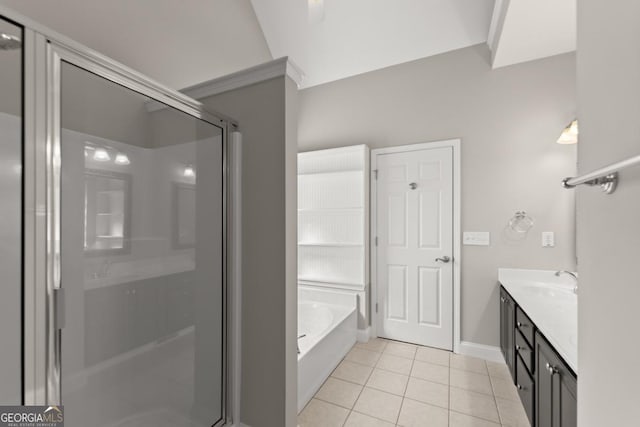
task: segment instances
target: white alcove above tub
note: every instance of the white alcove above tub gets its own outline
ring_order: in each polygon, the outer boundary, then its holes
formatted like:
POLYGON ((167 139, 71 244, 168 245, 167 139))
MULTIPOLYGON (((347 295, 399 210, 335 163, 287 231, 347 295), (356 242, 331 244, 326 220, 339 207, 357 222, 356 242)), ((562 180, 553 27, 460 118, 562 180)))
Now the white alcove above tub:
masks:
POLYGON ((358 295, 358 328, 365 331, 369 325, 368 293, 369 272, 369 149, 365 144, 340 148, 313 151, 298 154, 298 279, 301 286, 336 288, 353 291, 358 295))

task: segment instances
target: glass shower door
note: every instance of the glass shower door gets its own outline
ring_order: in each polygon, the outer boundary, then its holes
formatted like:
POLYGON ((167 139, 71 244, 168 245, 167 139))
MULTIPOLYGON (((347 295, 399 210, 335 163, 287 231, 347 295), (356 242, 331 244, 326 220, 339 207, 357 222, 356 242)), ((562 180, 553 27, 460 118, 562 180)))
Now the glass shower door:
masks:
POLYGON ((65 325, 61 332, 61 398, 68 427, 137 426, 213 426, 224 419, 224 252, 223 129, 175 109, 63 60, 60 66, 60 282, 65 294, 65 325))
POLYGON ((21 369, 21 326, 22 252, 22 144, 23 117, 22 82, 23 77, 22 62, 22 49, 23 29, 0 17, 0 201, 0 383, 0 405, 13 405, 20 404, 22 399, 21 369))

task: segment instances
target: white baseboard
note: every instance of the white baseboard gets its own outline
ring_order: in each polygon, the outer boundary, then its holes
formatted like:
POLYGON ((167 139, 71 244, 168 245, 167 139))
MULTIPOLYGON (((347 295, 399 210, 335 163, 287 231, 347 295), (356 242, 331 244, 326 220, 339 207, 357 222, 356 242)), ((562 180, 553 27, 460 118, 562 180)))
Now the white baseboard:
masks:
POLYGON ((367 327, 366 329, 358 329, 357 332, 357 341, 360 342, 364 343, 368 342, 371 336, 371 327, 367 327))
POLYGON ((484 345, 465 341, 461 341, 459 345, 459 354, 480 358, 489 361, 501 363, 505 363, 504 359, 501 352, 500 347, 484 345))

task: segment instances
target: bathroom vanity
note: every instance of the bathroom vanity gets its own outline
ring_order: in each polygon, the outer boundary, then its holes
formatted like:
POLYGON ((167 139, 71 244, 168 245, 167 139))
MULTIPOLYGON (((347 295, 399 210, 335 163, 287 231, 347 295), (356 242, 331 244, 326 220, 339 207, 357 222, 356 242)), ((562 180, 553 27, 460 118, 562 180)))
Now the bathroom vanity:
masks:
POLYGON ((571 277, 558 277, 551 271, 499 269, 500 295, 500 343, 502 352, 532 427, 575 427, 577 423, 577 297, 574 291, 575 284, 571 277))

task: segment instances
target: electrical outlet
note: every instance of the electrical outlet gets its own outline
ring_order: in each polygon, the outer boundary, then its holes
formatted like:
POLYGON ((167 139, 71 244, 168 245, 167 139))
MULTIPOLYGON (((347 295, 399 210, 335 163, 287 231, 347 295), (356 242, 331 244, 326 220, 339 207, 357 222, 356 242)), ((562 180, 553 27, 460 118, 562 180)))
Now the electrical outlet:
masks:
POLYGON ((463 232, 463 245, 490 246, 490 232, 463 232))
POLYGON ((554 232, 542 232, 542 247, 549 248, 554 247, 555 245, 555 236, 554 232))

